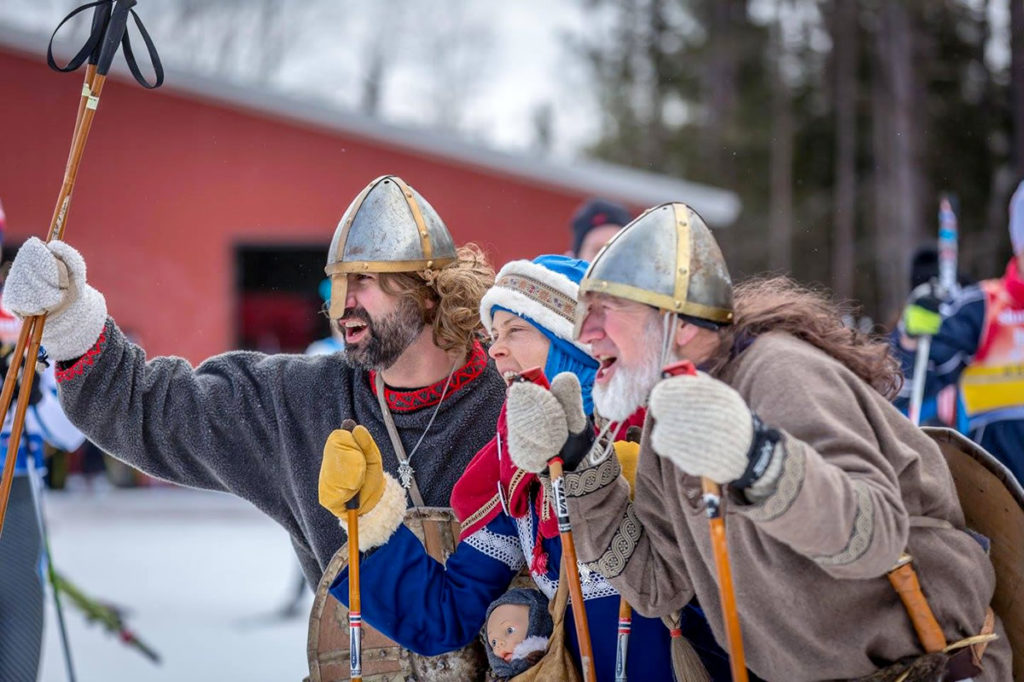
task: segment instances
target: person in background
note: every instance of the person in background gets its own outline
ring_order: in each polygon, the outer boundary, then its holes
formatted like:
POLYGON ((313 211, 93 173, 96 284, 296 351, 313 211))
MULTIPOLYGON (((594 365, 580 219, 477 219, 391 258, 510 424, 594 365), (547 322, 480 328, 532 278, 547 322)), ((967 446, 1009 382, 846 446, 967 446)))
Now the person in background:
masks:
POLYGON ((579 207, 573 217, 571 222, 572 236, 571 250, 566 254, 588 262, 592 260, 604 245, 610 239, 625 225, 632 219, 630 212, 621 204, 598 198, 589 200, 579 207))
POLYGON ((967 422, 967 435, 1007 466, 1019 482, 1024 483, 1024 275, 1024 185, 1023 181, 1012 196, 1009 207, 1009 228, 1013 255, 1000 278, 986 280, 962 290, 952 302, 941 305, 930 284, 921 285, 913 291, 903 316, 897 348, 907 383, 912 383, 917 340, 922 335, 932 336, 924 392, 927 399, 945 386, 958 384, 967 422))
MULTIPOLYGON (((85 438, 67 419, 59 403, 53 366, 36 371, 15 466, 15 471, 0 541, 0 680, 7 682, 36 682, 42 645, 45 588, 42 572, 43 541, 37 496, 42 494, 41 475, 45 469, 44 444, 70 451, 79 447, 85 438)), ((21 321, 0 308, 0 357, 5 378, 20 333, 21 321)), ((0 432, 0 468, 5 464, 14 412, 13 404, 0 432)), ((0 205, 0 253, 5 215, 0 205)))
MULTIPOLYGON (((966 419, 963 414, 963 406, 958 397, 956 385, 949 385, 933 395, 926 397, 921 406, 920 421, 922 425, 951 426, 962 432, 966 432, 966 419)), ((939 272, 938 250, 934 244, 927 244, 916 249, 911 259, 910 290, 914 291, 923 286, 930 288, 938 278, 939 272)), ((893 403, 905 414, 908 414, 912 385, 912 381, 905 381, 893 403)), ((892 329, 889 336, 890 342, 896 353, 900 352, 899 345, 904 323, 902 314, 895 324, 891 325, 892 329)), ((963 273, 958 273, 958 285, 962 289, 975 283, 963 273)))
MULTIPOLYGON (((333 325, 331 325, 330 334, 326 337, 315 340, 309 344, 304 353, 310 355, 329 354, 339 352, 344 350, 344 336, 342 331, 333 325)), ((319 283, 318 292, 325 305, 329 307, 330 301, 331 284, 329 278, 326 278, 319 283)))

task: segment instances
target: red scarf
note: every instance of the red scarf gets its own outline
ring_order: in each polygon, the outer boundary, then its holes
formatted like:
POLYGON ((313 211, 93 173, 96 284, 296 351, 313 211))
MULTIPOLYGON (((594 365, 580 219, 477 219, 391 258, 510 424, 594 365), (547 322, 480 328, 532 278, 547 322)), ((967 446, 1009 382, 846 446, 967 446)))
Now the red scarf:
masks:
MULTIPOLYGON (((504 510, 501 499, 504 495, 510 517, 521 518, 529 513, 531 487, 540 480, 538 476, 518 468, 508 455, 506 409, 504 405, 499 415, 496 436, 475 455, 454 487, 451 496, 451 505, 461 522, 460 541, 486 525, 504 510)), ((534 503, 538 516, 541 520, 540 530, 542 537, 551 538, 558 535, 557 522, 550 504, 544 510, 542 503, 547 496, 536 495, 534 503)))
MULTIPOLYGON (((475 455, 453 488, 450 503, 460 523, 460 542, 482 528, 505 510, 501 502, 504 496, 509 517, 522 518, 529 514, 532 490, 539 486, 540 478, 517 467, 508 454, 506 408, 503 404, 498 420, 496 436, 475 455)), ((539 523, 531 563, 531 573, 544 574, 547 569, 547 557, 542 548, 541 540, 557 537, 559 533, 557 520, 549 494, 534 494, 532 501, 539 523)), ((621 425, 617 433, 623 437, 629 425, 642 425, 646 410, 642 408, 621 425)))
POLYGON ((1018 306, 1024 306, 1024 280, 1021 279, 1021 274, 1019 270, 1017 257, 1015 257, 1008 263, 1003 280, 1006 291, 1018 306))

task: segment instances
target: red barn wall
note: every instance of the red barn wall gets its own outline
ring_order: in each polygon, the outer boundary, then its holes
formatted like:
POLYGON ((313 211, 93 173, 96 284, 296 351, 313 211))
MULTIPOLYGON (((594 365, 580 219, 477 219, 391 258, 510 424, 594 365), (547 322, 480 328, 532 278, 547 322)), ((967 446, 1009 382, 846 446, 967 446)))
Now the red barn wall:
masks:
MULTIPOLYGON (((89 267, 89 280, 106 296, 108 309, 121 326, 136 329, 149 355, 180 354, 194 363, 232 347, 236 301, 233 249, 238 244, 327 244, 346 206, 369 180, 386 172, 401 175, 430 201, 446 221, 457 244, 475 240, 488 251, 495 263, 546 252, 563 252, 569 241, 568 218, 585 195, 490 170, 201 99, 167 85, 154 92, 112 77, 106 83, 77 180, 68 223, 67 240, 82 252, 89 267)), ((5 103, 0 109, 0 195, 7 213, 7 240, 12 241, 46 233, 61 183, 79 98, 82 72, 61 75, 46 68, 45 59, 0 50, 0 79, 5 103)))

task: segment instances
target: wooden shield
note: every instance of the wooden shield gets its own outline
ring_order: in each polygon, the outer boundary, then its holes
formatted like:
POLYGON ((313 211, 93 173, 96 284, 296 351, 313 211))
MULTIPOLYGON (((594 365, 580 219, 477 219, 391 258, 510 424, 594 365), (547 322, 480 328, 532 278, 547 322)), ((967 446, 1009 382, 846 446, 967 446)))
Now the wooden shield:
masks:
MULTIPOLYGON (((479 640, 460 650, 433 657, 420 656, 402 647, 368 625, 364 613, 362 643, 362 662, 363 680, 377 682, 403 682, 407 680, 471 681, 484 679, 488 666, 486 655, 479 640)), ((347 543, 342 545, 329 563, 317 588, 309 622, 307 653, 310 672, 308 682, 332 682, 349 679, 349 651, 348 610, 327 591, 340 571, 348 565, 347 543)), ((433 558, 444 563, 454 550, 459 534, 459 524, 450 508, 421 507, 408 510, 404 522, 421 541, 433 558)))
POLYGON ((951 470, 967 525, 971 529, 991 539, 990 557, 994 567, 997 580, 992 608, 1000 616, 1013 650, 1014 681, 1024 682, 1024 489, 1007 468, 981 447, 954 430, 946 428, 923 428, 925 432, 937 442, 951 470))

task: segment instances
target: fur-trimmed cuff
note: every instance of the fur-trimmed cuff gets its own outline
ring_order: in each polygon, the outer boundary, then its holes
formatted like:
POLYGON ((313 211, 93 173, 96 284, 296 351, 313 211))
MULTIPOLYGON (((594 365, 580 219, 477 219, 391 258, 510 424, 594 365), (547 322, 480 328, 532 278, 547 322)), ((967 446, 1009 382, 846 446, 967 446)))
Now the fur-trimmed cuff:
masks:
MULTIPOLYGON (((384 476, 385 482, 383 494, 377 504, 369 511, 359 517, 358 521, 359 551, 364 552, 368 550, 385 544, 401 524, 404 518, 406 510, 406 495, 405 491, 396 479, 385 473, 384 476)), ((341 517, 339 521, 342 528, 348 533, 347 517, 341 517)))

